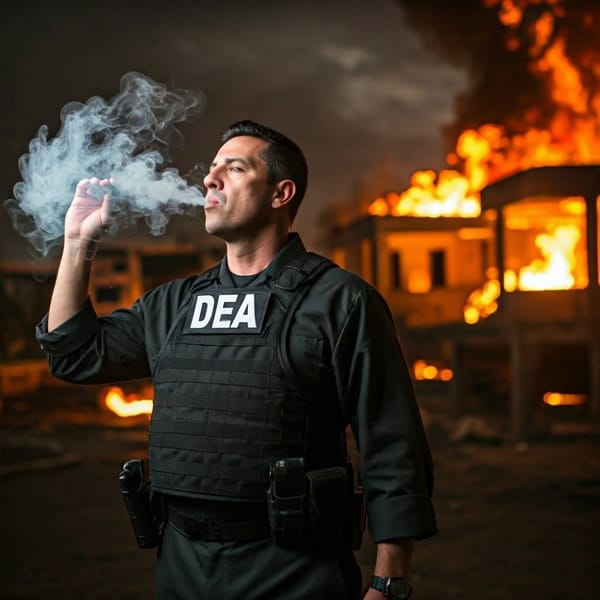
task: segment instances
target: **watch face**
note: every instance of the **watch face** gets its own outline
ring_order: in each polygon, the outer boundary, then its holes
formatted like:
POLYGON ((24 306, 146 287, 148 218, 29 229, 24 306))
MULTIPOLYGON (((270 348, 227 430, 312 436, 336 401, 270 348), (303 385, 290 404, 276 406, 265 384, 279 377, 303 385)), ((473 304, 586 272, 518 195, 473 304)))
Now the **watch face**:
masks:
POLYGON ((389 585, 389 589, 390 597, 396 600, 400 600, 409 599, 411 592, 411 587, 408 582, 402 579, 391 579, 389 585))

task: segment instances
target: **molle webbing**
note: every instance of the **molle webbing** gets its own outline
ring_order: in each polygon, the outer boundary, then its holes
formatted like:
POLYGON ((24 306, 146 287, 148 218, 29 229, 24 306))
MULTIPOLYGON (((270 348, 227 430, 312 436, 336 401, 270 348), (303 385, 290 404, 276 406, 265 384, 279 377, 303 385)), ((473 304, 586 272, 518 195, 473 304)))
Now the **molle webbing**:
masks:
MULTIPOLYGON (((283 268, 272 281, 254 288, 227 290, 211 285, 215 278, 208 276, 206 286, 198 285, 161 351, 154 377, 155 396, 150 438, 150 458, 153 487, 163 491, 176 491, 191 495, 203 493, 249 498, 265 498, 269 465, 280 457, 305 455, 307 403, 289 381, 290 375, 282 368, 277 348, 285 318, 295 298, 327 267, 334 265, 317 255, 305 254, 300 262, 283 268), (259 332, 208 329, 198 332, 189 323, 194 300, 201 304, 199 294, 205 293, 206 306, 220 306, 224 316, 212 320, 227 327, 235 320, 233 314, 238 294, 263 294, 267 292, 266 318, 259 332)), ((192 324, 204 324, 210 320, 199 312, 192 324)))

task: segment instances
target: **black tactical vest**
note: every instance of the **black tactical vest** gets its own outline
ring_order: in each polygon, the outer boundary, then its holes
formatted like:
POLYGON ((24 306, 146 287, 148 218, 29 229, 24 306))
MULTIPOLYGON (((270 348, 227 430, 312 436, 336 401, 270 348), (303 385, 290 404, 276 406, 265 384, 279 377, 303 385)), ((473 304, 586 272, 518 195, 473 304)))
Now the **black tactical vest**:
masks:
POLYGON ((308 252, 261 285, 228 289, 215 284, 217 268, 202 276, 190 292, 161 349, 154 372, 155 397, 150 432, 150 464, 153 489, 190 496, 210 494, 240 498, 265 499, 270 465, 279 458, 303 456, 310 468, 342 464, 345 458, 341 440, 340 422, 330 418, 318 418, 325 399, 308 396, 298 383, 302 375, 293 373, 282 332, 287 336, 291 315, 315 280, 334 263, 308 252))

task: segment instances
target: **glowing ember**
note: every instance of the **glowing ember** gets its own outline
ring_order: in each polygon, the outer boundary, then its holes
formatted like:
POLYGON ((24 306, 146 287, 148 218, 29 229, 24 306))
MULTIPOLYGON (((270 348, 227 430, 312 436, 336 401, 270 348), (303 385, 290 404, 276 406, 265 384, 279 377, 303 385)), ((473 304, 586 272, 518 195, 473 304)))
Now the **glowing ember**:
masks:
POLYGON ((464 309, 464 319, 467 324, 476 324, 480 319, 485 318, 494 313, 498 309, 497 300, 500 294, 500 283, 498 279, 490 279, 485 283, 481 289, 476 290, 470 294, 464 309))
POLYGON ((416 360, 413 365, 413 373, 416 380, 433 380, 450 381, 453 377, 453 373, 451 369, 439 367, 428 363, 424 360, 416 360))
POLYGON ((106 394, 104 400, 107 407, 119 416, 124 417, 130 417, 145 414, 152 414, 153 403, 152 399, 140 399, 136 394, 129 394, 125 396, 121 388, 117 387, 111 387, 106 394))
POLYGON ((584 404, 587 400, 587 396, 583 394, 566 394, 554 392, 546 392, 543 397, 543 402, 550 406, 576 406, 584 404))

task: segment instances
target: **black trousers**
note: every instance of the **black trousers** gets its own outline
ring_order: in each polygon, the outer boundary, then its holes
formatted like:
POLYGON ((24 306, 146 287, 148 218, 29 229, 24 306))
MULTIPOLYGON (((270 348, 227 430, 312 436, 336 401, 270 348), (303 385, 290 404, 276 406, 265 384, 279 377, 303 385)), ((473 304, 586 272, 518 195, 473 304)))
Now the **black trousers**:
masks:
POLYGON ((358 600, 361 593, 361 574, 351 549, 346 546, 327 544, 303 551, 285 549, 274 544, 270 538, 248 541, 233 541, 229 542, 192 540, 167 523, 159 546, 156 576, 158 600, 319 600, 358 600))

